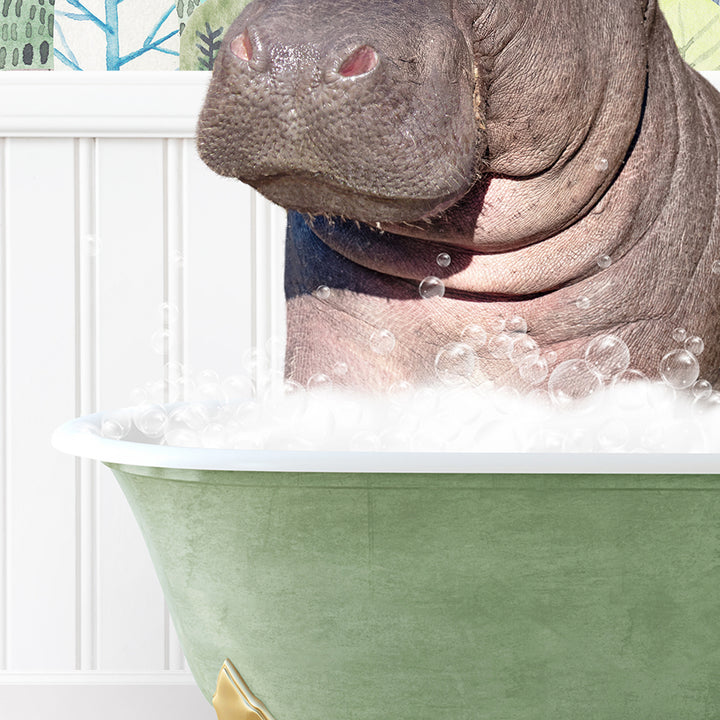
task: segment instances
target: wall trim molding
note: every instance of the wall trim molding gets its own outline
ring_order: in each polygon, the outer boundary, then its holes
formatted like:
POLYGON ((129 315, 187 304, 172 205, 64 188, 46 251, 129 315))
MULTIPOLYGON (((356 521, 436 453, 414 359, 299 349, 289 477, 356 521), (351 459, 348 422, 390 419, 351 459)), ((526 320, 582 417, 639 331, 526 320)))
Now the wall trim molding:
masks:
MULTIPOLYGON (((210 78, 210 72, 157 71, 131 72, 43 72, 19 71, 15 72, 0 72, 0 97, 3 103, 0 118, 0 137, 131 137, 194 138, 197 120, 210 78)), ((720 91, 720 71, 703 71, 703 75, 720 91)))
POLYGON ((104 137, 194 138, 198 114, 201 108, 210 77, 208 72, 47 72, 19 71, 15 72, 0 72, 0 97, 3 103, 0 118, 0 137, 104 137))

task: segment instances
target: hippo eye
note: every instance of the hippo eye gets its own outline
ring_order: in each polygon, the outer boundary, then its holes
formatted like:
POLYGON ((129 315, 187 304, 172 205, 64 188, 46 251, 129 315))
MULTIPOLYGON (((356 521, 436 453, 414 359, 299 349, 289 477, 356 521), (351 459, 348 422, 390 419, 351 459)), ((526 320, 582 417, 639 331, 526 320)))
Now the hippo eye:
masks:
POLYGON ((371 47, 367 45, 363 45, 355 50, 347 57, 338 70, 339 74, 344 77, 353 77, 365 74, 374 69, 378 63, 378 56, 376 51, 371 47))

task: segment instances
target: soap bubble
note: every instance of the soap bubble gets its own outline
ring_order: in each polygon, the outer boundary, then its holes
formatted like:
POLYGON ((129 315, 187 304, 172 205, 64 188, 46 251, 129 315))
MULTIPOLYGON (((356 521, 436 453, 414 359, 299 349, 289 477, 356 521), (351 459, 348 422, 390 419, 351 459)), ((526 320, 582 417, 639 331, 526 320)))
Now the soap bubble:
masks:
POLYGON ((282 393, 287 396, 294 395, 299 395, 305 393, 305 387, 301 384, 297 382, 290 379, 286 379, 283 383, 282 388, 282 393))
POLYGON ((487 326, 490 332, 497 334, 504 332, 506 327, 506 322, 504 318, 497 316, 492 318, 488 321, 487 326))
POLYGON ((598 256, 596 260, 596 264, 602 269, 607 269, 611 265, 612 261, 609 255, 604 254, 599 256, 598 256))
POLYGON ((556 363, 558 359, 558 355, 556 351, 550 351, 545 352, 544 357, 548 364, 548 366, 552 366, 556 363))
POLYGON ((490 339, 488 343, 488 350, 493 357, 499 359, 505 359, 510 358, 513 347, 514 337, 508 333, 502 332, 490 339))
POLYGON ((332 372, 333 374, 341 377, 347 375, 349 369, 347 363, 343 362, 338 362, 333 365, 332 372))
POLYGON ((594 164, 594 169, 598 172, 605 172, 608 170, 609 164, 608 160, 605 158, 598 158, 594 164))
POLYGON ((83 245, 86 255, 90 257, 95 257, 100 254, 101 245, 100 241, 98 237, 94 235, 84 235, 82 245, 83 245))
POLYGON ((714 274, 720 274, 720 260, 714 260, 711 266, 711 272, 714 274))
POLYGON ((436 298, 442 298, 445 293, 445 287, 443 281, 434 276, 428 276, 422 280, 419 286, 419 292, 422 298, 427 299, 436 298))
POLYGON ((227 403, 228 399, 227 394, 219 382, 213 382, 209 381, 197 385, 194 394, 194 399, 198 402, 211 406, 219 407, 227 403))
POLYGON ((474 350, 469 344, 453 342, 446 345, 437 353, 435 360, 435 371, 438 378, 447 385, 459 385, 469 380, 475 371, 476 357, 474 350))
POLYGON ((170 324, 177 321, 179 317, 179 308, 175 305, 164 301, 159 307, 160 320, 161 320, 163 328, 168 328, 170 324))
POLYGON ((172 409, 169 414, 169 420, 174 429, 181 427, 199 432, 209 421, 210 414, 207 408, 203 405, 196 402, 183 404, 172 409))
POLYGON ((701 337, 696 336, 692 336, 685 339, 684 348, 697 357, 703 352, 704 348, 704 342, 701 337))
POLYGON ((519 316, 515 316, 506 321, 505 327, 505 331, 511 333, 527 333, 527 322, 523 317, 519 316))
POLYGON ((143 434, 149 437, 156 438, 162 436, 168 424, 168 415, 166 409, 160 405, 152 404, 154 405, 147 405, 136 408, 133 417, 134 424, 143 434))
POLYGON ((687 337, 687 331, 683 328, 677 328, 673 330, 671 335, 673 340, 679 343, 683 343, 687 337))
POLYGON ((461 340, 476 351, 484 346, 487 340, 487 334, 485 330, 482 326, 475 324, 471 324, 462 329, 461 336, 461 340))
POLYGON ((255 393, 255 384, 249 376, 242 374, 236 374, 225 378, 220 384, 221 390, 228 402, 238 403, 251 399, 255 393))
POLYGON ((370 338, 370 346, 373 351, 374 352, 380 355, 388 355, 392 352, 396 345, 396 339, 392 332, 386 329, 380 329, 373 332, 370 338))
POLYGON ((685 349, 677 349, 666 354, 662 359, 659 367, 660 373, 664 381, 671 387, 677 390, 685 389, 693 385, 699 376, 699 364, 697 359, 694 354, 685 349))
POLYGON ((147 399, 144 404, 150 403, 153 404, 161 404, 167 402, 173 402, 179 398, 179 390, 178 383, 167 379, 160 379, 147 386, 147 399))
POLYGON ((451 256, 447 253, 443 252, 438 254, 436 259, 437 265, 444 268, 449 266, 451 262, 451 256))
POLYGON ((329 299, 331 292, 329 287, 325 285, 320 285, 313 291, 313 295, 317 298, 322 300, 329 299))
POLYGON ((630 351, 622 339, 613 335, 603 335, 595 338, 589 343, 585 351, 585 359, 591 368, 601 376, 606 379, 623 372, 630 366, 630 351))
POLYGON ((120 440, 127 436, 131 428, 132 421, 132 417, 129 411, 124 410, 120 410, 104 415, 100 427, 100 434, 105 438, 116 440, 120 440))
POLYGON ((534 362, 539 359, 539 347, 536 341, 528 335, 521 335, 513 340, 510 355, 510 360, 515 364, 534 362))
POLYGON ((577 308, 585 310, 589 308, 591 304, 590 299, 585 296, 581 296, 575 300, 575 304, 577 308))
POLYGON ((149 393, 147 385, 146 387, 139 387, 135 388, 131 391, 130 396, 131 402, 133 406, 143 405, 148 403, 149 397, 149 393))
POLYGON ((519 365, 519 373, 522 379, 533 385, 537 385, 546 379, 549 370, 547 361, 543 358, 532 358, 522 361, 519 365))
POLYGON ((309 378, 307 382, 307 390, 313 390, 328 389, 332 387, 332 379, 327 375, 323 373, 316 373, 309 378))
POLYGON ((692 393, 695 398, 702 400, 709 398, 713 394, 713 389, 712 385, 709 381, 705 380, 699 380, 693 384, 692 389, 692 393))
POLYGON ((167 328, 154 332, 151 338, 151 345, 152 349, 156 354, 163 355, 169 341, 170 334, 167 328))
MULTIPOLYGON (((240 367, 243 372, 251 376, 257 376, 258 372, 267 368, 269 364, 267 356, 263 350, 259 348, 250 348, 243 353, 241 358, 240 367)), ((213 373, 213 377, 208 376, 213 371, 204 370, 197 379, 197 384, 202 385, 205 379, 211 382, 219 382, 219 377, 217 373, 213 373), (203 378, 203 373, 209 373, 207 378, 203 378)))
POLYGON ((602 378, 589 365, 584 359, 573 359, 562 362, 553 370, 548 381, 548 390, 555 406, 567 407, 575 401, 582 400, 590 397, 602 388, 602 378))

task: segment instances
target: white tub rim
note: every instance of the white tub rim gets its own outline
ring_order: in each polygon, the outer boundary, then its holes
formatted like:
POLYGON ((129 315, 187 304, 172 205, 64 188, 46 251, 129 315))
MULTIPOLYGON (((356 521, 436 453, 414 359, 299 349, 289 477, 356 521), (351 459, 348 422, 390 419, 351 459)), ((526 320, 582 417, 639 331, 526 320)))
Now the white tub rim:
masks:
POLYGON ((370 452, 348 451, 246 450, 178 447, 106 438, 87 430, 90 424, 98 425, 104 413, 95 413, 66 422, 53 432, 52 445, 56 450, 82 458, 128 466, 196 470, 271 472, 493 474, 637 474, 720 475, 720 453, 580 453, 462 452, 374 451, 370 452))

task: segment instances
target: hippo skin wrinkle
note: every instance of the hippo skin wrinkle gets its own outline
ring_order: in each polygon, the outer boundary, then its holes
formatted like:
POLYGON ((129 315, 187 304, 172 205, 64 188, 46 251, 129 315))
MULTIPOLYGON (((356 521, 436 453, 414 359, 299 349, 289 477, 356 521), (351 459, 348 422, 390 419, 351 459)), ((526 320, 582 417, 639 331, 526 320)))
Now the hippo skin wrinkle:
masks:
MULTIPOLYGON (((402 379, 415 383, 432 379, 435 355, 470 323, 489 327, 500 317, 522 316, 542 351, 555 351, 559 361, 581 356, 590 339, 608 333, 621 337, 630 349, 632 366, 656 378, 661 357, 676 346, 671 332, 679 326, 705 341, 699 376, 717 384, 720 376, 720 276, 710 270, 720 255, 720 93, 683 61, 655 0, 255 0, 233 21, 220 51, 198 127, 198 150, 214 171, 240 179, 289 210, 285 268, 287 304, 287 375, 299 383, 344 361, 351 370, 341 379, 354 387, 380 388, 402 379), (397 341, 388 355, 374 353, 368 340, 377 329, 390 329, 397 341), (428 275, 443 279, 446 295, 428 300, 421 298, 417 286, 428 275), (452 257, 446 268, 435 261, 441 251, 452 257), (327 286, 331 293, 312 294, 318 286, 327 286)), ((502 383, 523 385, 509 360, 479 353, 478 372, 502 383)))

